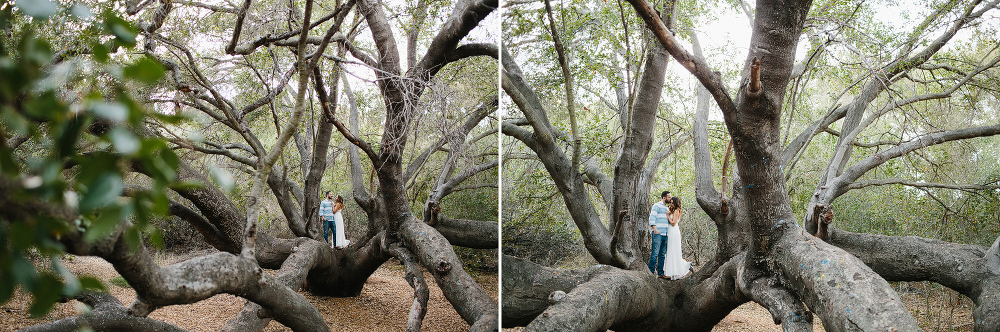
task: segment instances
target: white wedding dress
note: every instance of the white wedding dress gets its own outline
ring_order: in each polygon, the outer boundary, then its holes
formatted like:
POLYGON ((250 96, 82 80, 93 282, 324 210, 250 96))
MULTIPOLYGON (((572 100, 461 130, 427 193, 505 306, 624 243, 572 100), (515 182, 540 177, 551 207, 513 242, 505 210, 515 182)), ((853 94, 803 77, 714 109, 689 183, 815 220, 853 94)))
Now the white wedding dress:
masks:
POLYGON ((682 258, 681 239, 681 235, 678 224, 673 226, 668 226, 667 234, 668 236, 668 241, 663 268, 665 276, 671 277, 674 279, 678 279, 687 274, 691 267, 691 264, 682 258))
POLYGON ((350 244, 350 241, 346 239, 345 233, 344 220, 342 216, 341 211, 334 212, 335 230, 335 239, 334 245, 337 247, 345 247, 350 244))

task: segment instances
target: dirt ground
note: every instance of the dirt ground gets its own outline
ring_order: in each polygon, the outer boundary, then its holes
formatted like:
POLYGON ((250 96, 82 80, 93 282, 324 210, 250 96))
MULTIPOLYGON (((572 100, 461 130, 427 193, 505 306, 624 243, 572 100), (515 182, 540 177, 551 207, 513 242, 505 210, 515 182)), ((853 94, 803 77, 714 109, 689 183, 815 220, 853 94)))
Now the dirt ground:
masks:
MULTIPOLYGON (((333 331, 405 331, 406 318, 413 300, 413 290, 404 279, 405 270, 394 260, 390 260, 375 272, 369 279, 360 295, 352 298, 334 298, 303 293, 308 300, 319 309, 333 331)), ((149 317, 168 322, 189 331, 217 331, 242 308, 246 300, 226 293, 192 304, 170 306, 156 310, 149 317)), ((38 319, 31 318, 28 314, 31 302, 30 296, 19 291, 13 299, 0 307, 0 331, 14 331, 28 326, 76 315, 83 304, 75 300, 57 305, 48 316, 38 319)), ((467 331, 469 327, 447 301, 431 276, 426 274, 430 293, 427 313, 423 324, 423 331, 467 331)), ((63 260, 67 268, 79 275, 92 275, 104 281, 111 293, 127 306, 135 299, 135 293, 132 289, 113 285, 109 281, 118 275, 111 265, 102 259, 94 257, 79 257, 67 255, 63 260)), ((497 298, 498 287, 496 274, 474 274, 474 277, 493 298, 497 298)), ((161 264, 168 264, 185 259, 193 255, 180 256, 169 256, 158 258, 161 264)), ((264 331, 286 331, 291 330, 276 322, 271 322, 264 331)))

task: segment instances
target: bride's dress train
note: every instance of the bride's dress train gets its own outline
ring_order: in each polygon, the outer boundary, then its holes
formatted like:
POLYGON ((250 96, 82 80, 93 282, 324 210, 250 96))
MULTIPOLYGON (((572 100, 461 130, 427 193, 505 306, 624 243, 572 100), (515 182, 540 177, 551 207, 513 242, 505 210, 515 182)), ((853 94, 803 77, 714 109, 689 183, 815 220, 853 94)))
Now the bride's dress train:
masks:
POLYGON ((348 246, 351 241, 346 239, 345 232, 344 221, 340 211, 338 211, 334 214, 335 226, 336 230, 335 235, 336 233, 335 239, 334 246, 340 248, 348 246))
POLYGON ((672 226, 668 226, 668 240, 667 249, 664 262, 664 275, 674 279, 678 279, 686 275, 691 268, 691 264, 682 258, 681 239, 681 234, 679 230, 679 226, 676 225, 672 226))

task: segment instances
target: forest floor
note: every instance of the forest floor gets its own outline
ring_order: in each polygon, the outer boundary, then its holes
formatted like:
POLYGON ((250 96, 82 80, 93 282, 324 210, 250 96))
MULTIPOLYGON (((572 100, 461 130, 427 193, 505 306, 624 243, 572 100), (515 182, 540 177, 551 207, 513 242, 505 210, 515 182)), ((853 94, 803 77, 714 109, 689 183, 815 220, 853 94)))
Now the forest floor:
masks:
MULTIPOLYGON (((394 259, 384 264, 370 277, 359 296, 350 298, 338 298, 313 295, 303 292, 306 298, 319 309, 333 331, 404 331, 408 313, 413 300, 413 290, 404 279, 405 269, 394 259)), ((168 322, 188 331, 217 331, 242 308, 246 300, 229 294, 221 294, 193 304, 168 306, 154 311, 149 317, 168 322)), ((83 304, 75 300, 57 305, 47 316, 40 318, 31 318, 28 313, 31 303, 31 296, 19 290, 12 299, 0 307, 0 331, 11 331, 76 315, 83 304)), ((422 326, 424 331, 467 331, 469 326, 457 313, 446 299, 432 277, 425 271, 430 294, 427 313, 422 326)), ((68 269, 78 275, 90 275, 101 279, 113 294, 127 307, 135 298, 135 292, 130 288, 113 285, 110 280, 119 275, 109 263, 100 258, 66 255, 62 261, 68 269)), ((469 271, 477 281, 496 301, 498 288, 497 274, 469 271)), ((203 253, 194 253, 185 255, 158 255, 157 260, 161 265, 174 263, 203 253)), ((290 330, 277 322, 272 321, 264 331, 287 331, 290 330)))

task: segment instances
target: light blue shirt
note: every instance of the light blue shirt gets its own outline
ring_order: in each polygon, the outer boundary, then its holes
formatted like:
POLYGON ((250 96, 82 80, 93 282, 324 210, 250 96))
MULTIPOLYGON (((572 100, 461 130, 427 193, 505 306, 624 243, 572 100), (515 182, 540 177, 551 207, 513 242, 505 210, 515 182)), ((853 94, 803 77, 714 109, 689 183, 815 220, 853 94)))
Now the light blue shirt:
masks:
POLYGON ((667 206, 661 201, 657 202, 652 206, 649 217, 649 225, 655 225, 657 229, 661 235, 666 235, 667 229, 669 225, 669 221, 668 216, 669 210, 667 206))
POLYGON ((327 220, 334 220, 334 215, 332 207, 333 200, 324 199, 321 203, 319 210, 319 215, 327 220))

